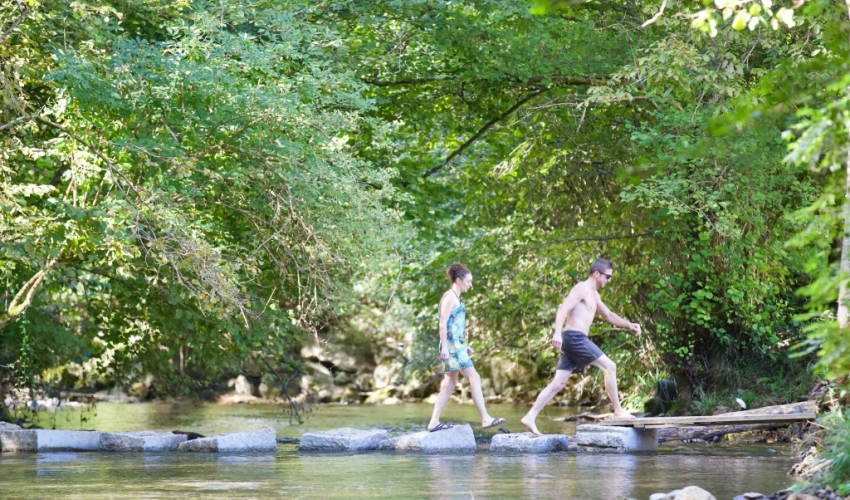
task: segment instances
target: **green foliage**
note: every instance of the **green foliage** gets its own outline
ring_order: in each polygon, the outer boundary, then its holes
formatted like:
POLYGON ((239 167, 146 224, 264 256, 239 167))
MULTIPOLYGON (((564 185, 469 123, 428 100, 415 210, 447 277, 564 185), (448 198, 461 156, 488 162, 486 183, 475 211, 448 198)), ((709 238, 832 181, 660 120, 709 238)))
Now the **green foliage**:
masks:
MULTIPOLYGON (((555 310, 570 286, 585 276, 589 262, 599 255, 614 260, 616 279, 602 294, 613 310, 644 324, 647 336, 622 344, 624 337, 597 325, 593 333, 599 342, 640 354, 623 360, 626 374, 651 372, 659 358, 686 382, 699 385, 712 383, 711 371, 720 359, 772 358, 801 337, 793 317, 802 307, 792 291, 810 279, 801 269, 812 251, 783 245, 802 226, 785 216, 816 198, 820 179, 782 162, 784 119, 775 117, 735 134, 715 135, 714 121, 719 114, 734 111, 738 97, 757 88, 778 61, 798 49, 797 42, 777 33, 730 32, 722 39, 711 40, 692 30, 688 22, 669 19, 650 30, 638 29, 641 11, 602 12, 592 4, 565 5, 554 15, 534 16, 528 8, 490 2, 397 4, 379 3, 345 12, 350 33, 358 35, 352 54, 369 62, 362 78, 371 83, 379 117, 396 123, 393 157, 370 148, 370 157, 400 168, 399 188, 411 195, 403 210, 418 232, 405 248, 406 277, 400 297, 420 317, 411 365, 424 370, 433 362, 434 306, 443 286, 441 270, 452 261, 464 261, 473 271, 476 287, 468 298, 472 342, 480 356, 533 360, 541 373, 549 372, 558 354, 547 347, 555 310)), ((384 285, 390 287, 396 274, 388 271, 384 285)))
POLYGON ((714 415, 715 409, 723 403, 722 399, 712 392, 707 393, 703 392, 701 395, 694 403, 698 415, 714 415))
MULTIPOLYGON (((396 243, 398 216, 385 204, 394 197, 391 170, 378 168, 352 155, 351 136, 367 124, 374 103, 363 95, 363 84, 339 62, 347 57, 337 32, 303 21, 305 9, 299 2, 156 2, 131 0, 112 3, 41 1, 0 47, 4 82, 0 160, 0 279, 4 284, 5 315, 0 318, 0 358, 13 382, 64 362, 122 381, 150 372, 161 377, 160 391, 202 385, 218 376, 243 369, 246 359, 264 360, 290 368, 291 353, 304 334, 322 327, 344 308, 350 294, 348 284, 373 259, 380 260, 396 243)), ((15 18, 17 5, 5 3, 0 18, 15 18)), ((379 145, 381 127, 370 127, 379 145)))
POLYGON ((822 442, 825 448, 822 458, 832 461, 824 481, 840 495, 850 495, 850 419, 845 418, 842 411, 839 407, 819 419, 820 423, 825 427, 825 438, 822 442))
MULTIPOLYGON (((591 334, 616 362, 635 402, 661 370, 705 391, 725 386, 724 367, 784 361, 788 345, 800 341, 803 300, 793 293, 802 286, 822 309, 836 296, 835 240, 840 230, 843 178, 830 170, 846 153, 842 94, 846 37, 837 25, 838 10, 816 3, 793 19, 809 32, 767 29, 778 10, 748 14, 763 17, 752 29, 700 19, 715 38, 693 29, 698 10, 653 19, 661 2, 637 6, 595 3, 438 0, 308 3, 299 0, 58 2, 41 0, 0 46, 3 59, 0 120, 0 282, 4 283, 0 360, 10 378, 66 363, 125 381, 147 371, 192 386, 265 359, 291 367, 303 335, 351 325, 378 344, 403 345, 409 368, 427 373, 436 358, 436 301, 446 285, 441 271, 454 260, 470 266, 476 286, 467 297, 471 341, 481 361, 495 356, 535 365, 539 374, 550 373, 558 354, 548 345, 556 307, 597 256, 615 263, 615 280, 601 295, 611 309, 644 325, 646 334, 638 338, 597 323, 591 334)), ((846 338, 820 329, 812 338, 835 375, 845 369, 846 338)), ((1 6, 0 19, 13 19, 20 11, 16 4, 1 6)))

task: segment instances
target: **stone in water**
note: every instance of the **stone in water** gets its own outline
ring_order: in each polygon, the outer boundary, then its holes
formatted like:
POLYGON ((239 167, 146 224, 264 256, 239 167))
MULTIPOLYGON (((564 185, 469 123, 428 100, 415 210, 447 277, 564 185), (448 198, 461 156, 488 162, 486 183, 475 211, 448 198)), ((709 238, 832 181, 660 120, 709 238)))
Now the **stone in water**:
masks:
POLYGON ((567 451, 569 444, 569 436, 555 434, 536 437, 530 432, 523 433, 497 434, 493 436, 490 446, 490 450, 494 452, 537 453, 549 453, 559 451, 567 451))
POLYGON ((396 442, 396 451, 420 451, 426 453, 470 453, 476 451, 476 444, 473 432, 469 424, 462 424, 449 429, 433 432, 424 431, 400 436, 396 442))
POLYGON ((328 431, 307 433, 301 437, 299 449, 303 451, 364 451, 381 449, 383 441, 387 440, 387 431, 382 429, 360 430, 348 428, 341 428, 328 431))
POLYGON ((177 450, 187 452, 245 452, 268 451, 277 451, 277 444, 273 427, 259 430, 229 433, 186 441, 179 445, 177 450))

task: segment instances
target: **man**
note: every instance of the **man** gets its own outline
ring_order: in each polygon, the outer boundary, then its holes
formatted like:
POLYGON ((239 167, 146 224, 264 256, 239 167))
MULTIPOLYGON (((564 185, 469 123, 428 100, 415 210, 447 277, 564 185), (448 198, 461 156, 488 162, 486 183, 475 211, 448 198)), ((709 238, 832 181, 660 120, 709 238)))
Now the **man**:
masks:
POLYGON ((573 287, 557 311, 552 342, 553 348, 561 350, 561 354, 555 377, 549 385, 541 392, 531 410, 521 419, 521 423, 537 436, 541 435, 535 424, 536 417, 553 397, 564 388, 569 377, 573 372, 582 373, 587 365, 595 366, 603 370, 605 388, 614 410, 614 418, 630 419, 635 417, 624 411, 619 402, 616 377, 616 365, 587 337, 596 312, 615 327, 629 328, 638 334, 642 333, 640 325, 628 321, 610 311, 602 302, 597 290, 606 286, 612 280, 613 266, 609 260, 597 259, 591 264, 589 278, 573 287))

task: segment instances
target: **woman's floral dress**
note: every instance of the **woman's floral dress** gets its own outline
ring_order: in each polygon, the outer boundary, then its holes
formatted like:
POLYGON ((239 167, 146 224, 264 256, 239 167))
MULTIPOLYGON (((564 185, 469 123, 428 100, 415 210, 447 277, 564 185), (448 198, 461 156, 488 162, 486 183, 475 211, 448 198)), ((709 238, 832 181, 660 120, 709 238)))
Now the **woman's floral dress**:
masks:
MULTIPOLYGON (((447 346, 449 356, 447 360, 441 360, 444 372, 456 371, 472 367, 473 363, 468 353, 466 339, 464 335, 465 329, 465 307, 462 301, 458 307, 451 312, 447 320, 447 346)), ((442 349, 442 341, 441 340, 439 346, 440 352, 442 349)))

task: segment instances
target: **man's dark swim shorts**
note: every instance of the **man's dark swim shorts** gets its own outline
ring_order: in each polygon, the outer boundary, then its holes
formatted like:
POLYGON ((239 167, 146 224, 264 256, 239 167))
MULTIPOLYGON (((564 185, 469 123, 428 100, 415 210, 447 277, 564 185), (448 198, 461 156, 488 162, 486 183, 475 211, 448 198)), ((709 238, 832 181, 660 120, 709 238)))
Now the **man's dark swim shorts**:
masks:
POLYGON ((570 370, 576 373, 583 373, 586 366, 604 354, 583 332, 572 330, 566 330, 562 332, 562 351, 557 370, 570 370))

